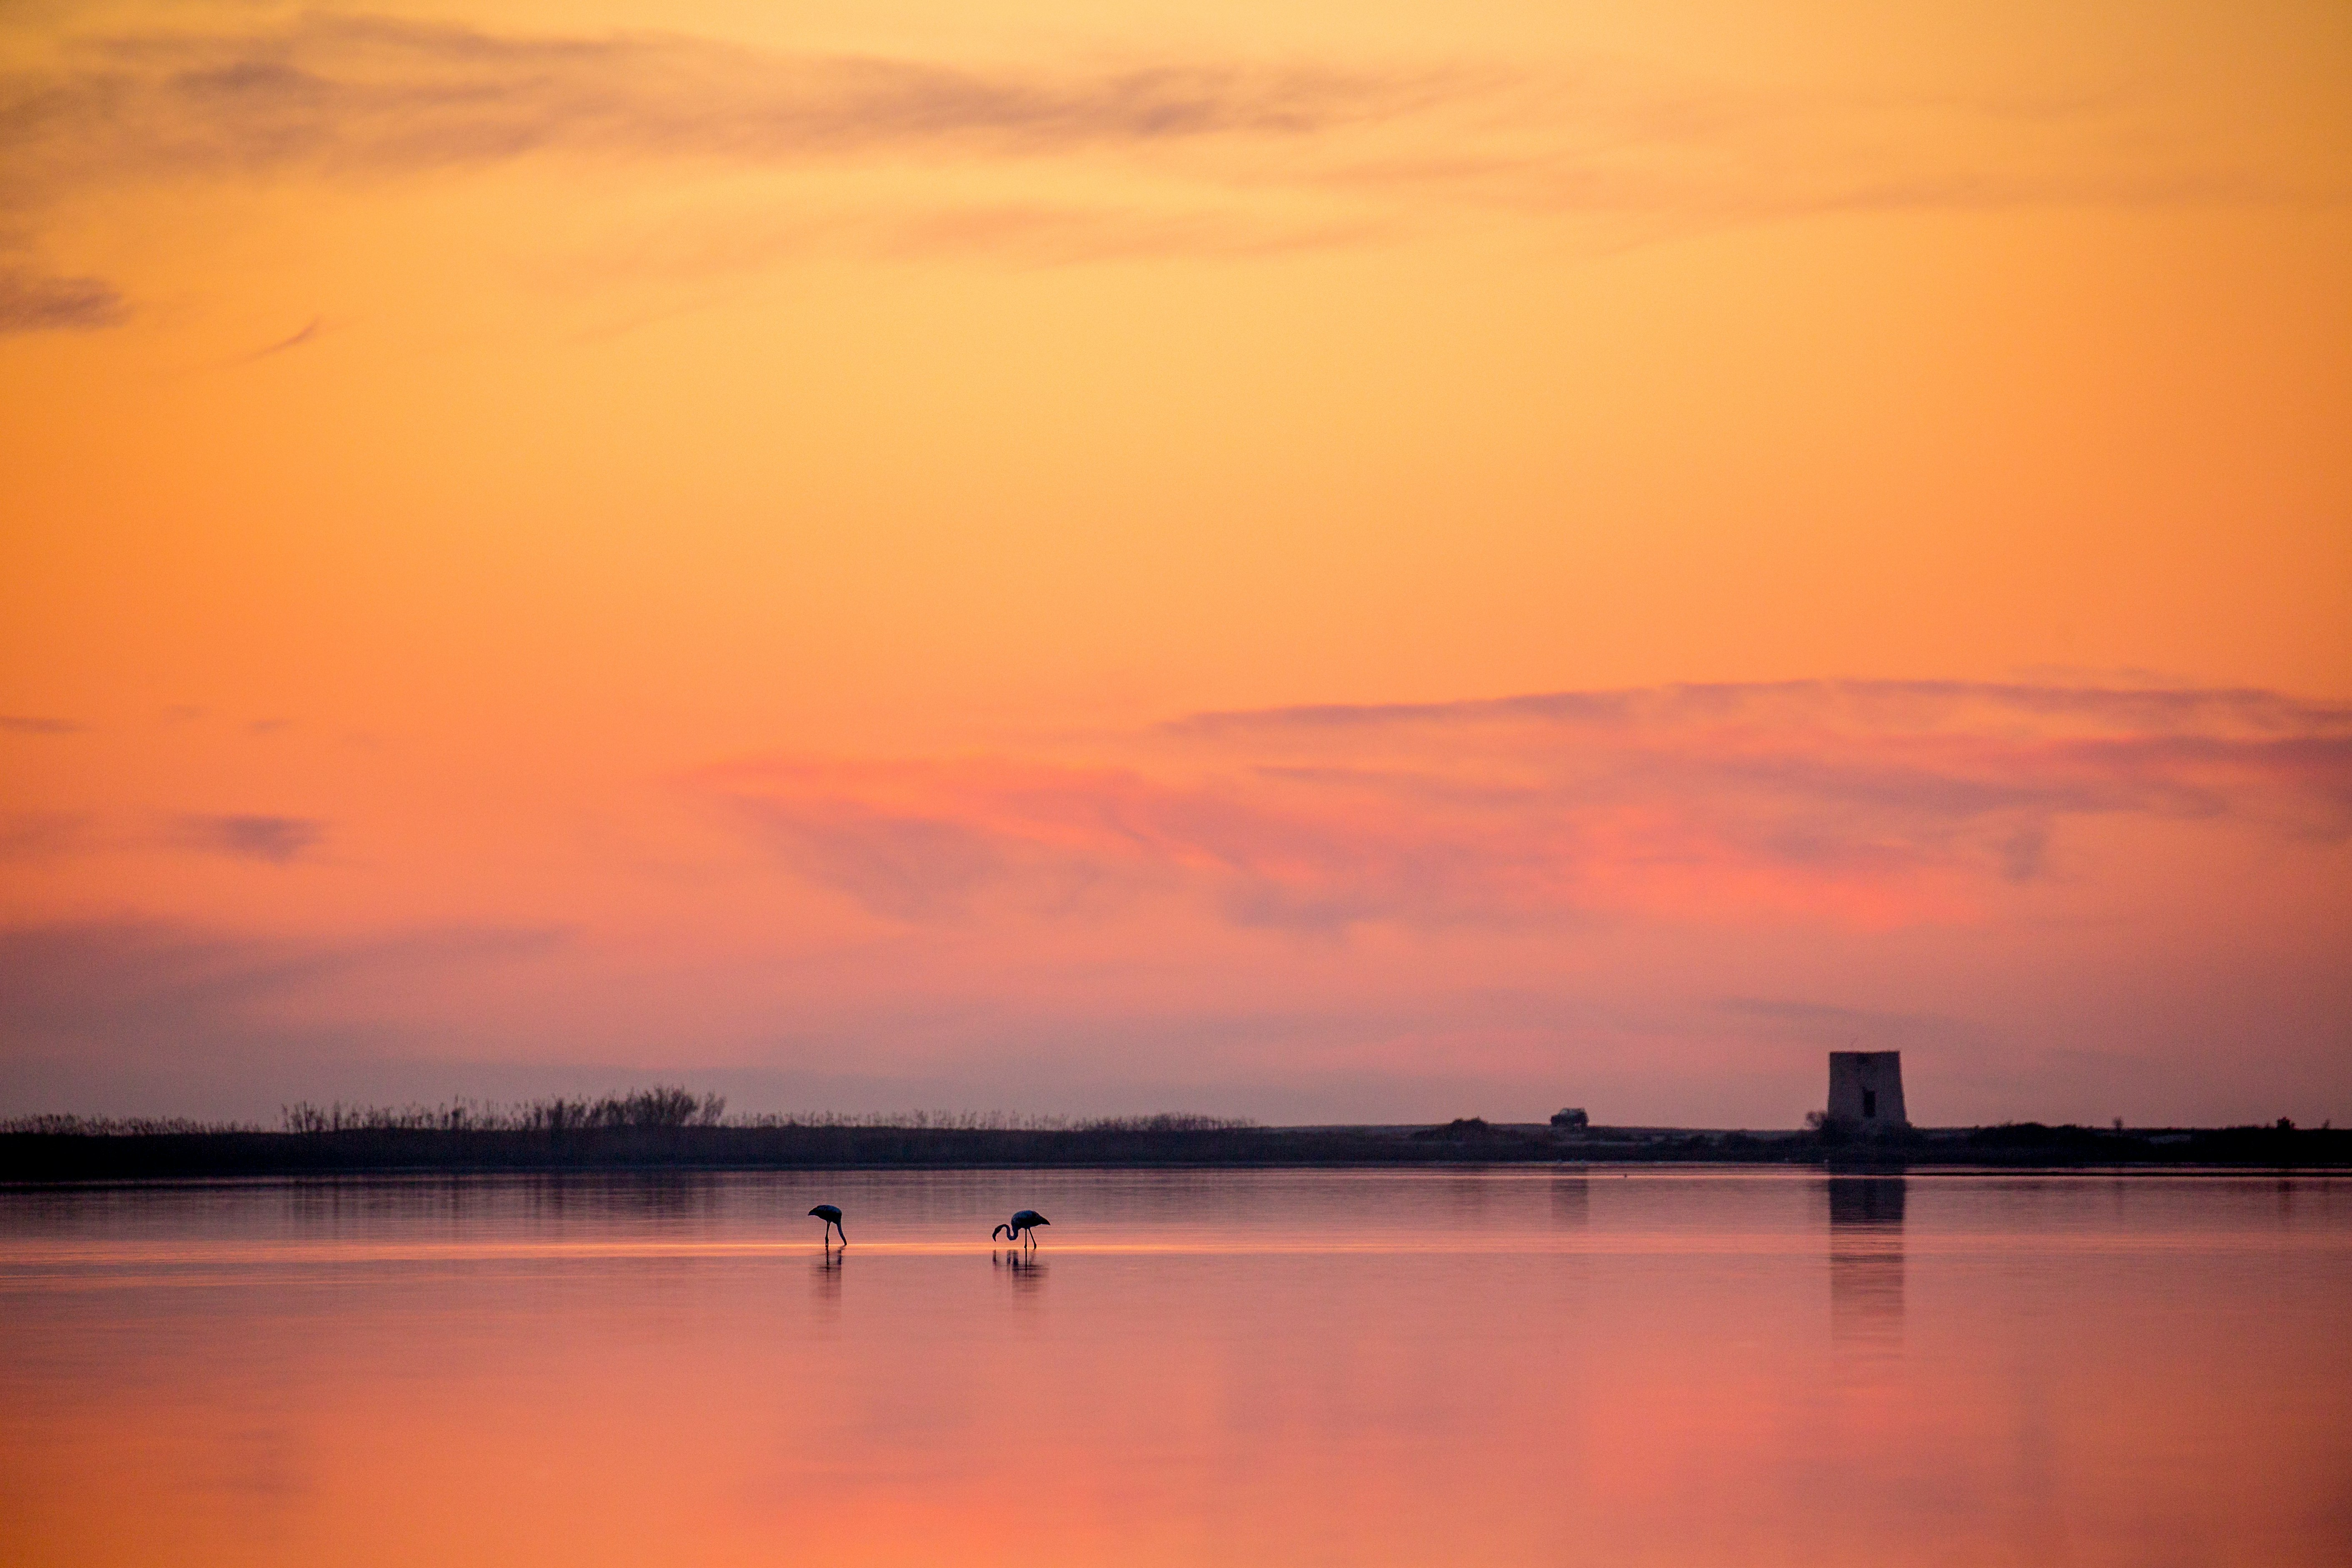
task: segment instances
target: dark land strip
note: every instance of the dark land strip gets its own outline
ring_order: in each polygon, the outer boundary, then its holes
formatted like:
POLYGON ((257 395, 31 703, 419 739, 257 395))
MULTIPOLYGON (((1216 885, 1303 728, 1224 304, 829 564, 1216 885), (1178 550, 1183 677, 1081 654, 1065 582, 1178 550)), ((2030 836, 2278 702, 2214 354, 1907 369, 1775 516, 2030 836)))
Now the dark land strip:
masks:
POLYGON ((1538 1124, 1490 1124, 1472 1119, 1437 1127, 1354 1126, 1190 1129, 698 1125, 547 1129, 345 1128, 318 1131, 0 1131, 0 1184, 20 1184, 389 1173, 678 1169, 1202 1168, 1687 1163, 1809 1166, 1864 1170, 1923 1168, 2236 1167, 2268 1170, 2352 1168, 2352 1131, 2274 1126, 2125 1131, 2025 1123, 1971 1129, 1918 1129, 1864 1137, 1834 1127, 1790 1133, 1603 1127, 1564 1132, 1538 1124))

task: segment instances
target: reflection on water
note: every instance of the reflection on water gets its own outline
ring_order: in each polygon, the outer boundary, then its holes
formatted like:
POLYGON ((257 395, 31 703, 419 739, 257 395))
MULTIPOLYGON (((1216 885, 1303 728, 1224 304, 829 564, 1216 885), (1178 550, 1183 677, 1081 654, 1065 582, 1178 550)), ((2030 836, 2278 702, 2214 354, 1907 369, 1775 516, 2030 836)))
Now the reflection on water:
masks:
POLYGON ((1907 1180, 1899 1176, 1832 1176, 1822 1183, 1827 1199, 1832 1337, 1851 1350, 1883 1352, 1900 1348, 1905 1305, 1905 1213, 1907 1180))
POLYGON ((1964 1563, 2341 1562, 2352 1443, 2341 1413, 2352 1393, 2352 1183, 2316 1177, 1828 1176, 1794 1172, 999 1172, 358 1181, 0 1194, 0 1562, 34 1563, 1964 1563), (989 1226, 1029 1205, 1055 1215, 1035 1251, 988 1245, 989 1226), (837 1202, 859 1242, 821 1249, 808 1207, 837 1202))
POLYGON ((1048 1266, 1045 1258, 1036 1253, 1013 1249, 1003 1251, 992 1251, 991 1258, 992 1266, 1004 1274, 1016 1292, 1024 1296, 1033 1295, 1044 1282, 1048 1266))
POLYGON ((837 1332, 843 1318, 846 1249, 820 1247, 808 1266, 809 1273, 810 1331, 826 1334, 837 1332))
POLYGON ((1554 1224, 1560 1226, 1582 1227, 1590 1222, 1590 1184, 1588 1177, 1580 1173, 1557 1175, 1549 1184, 1550 1209, 1554 1224))

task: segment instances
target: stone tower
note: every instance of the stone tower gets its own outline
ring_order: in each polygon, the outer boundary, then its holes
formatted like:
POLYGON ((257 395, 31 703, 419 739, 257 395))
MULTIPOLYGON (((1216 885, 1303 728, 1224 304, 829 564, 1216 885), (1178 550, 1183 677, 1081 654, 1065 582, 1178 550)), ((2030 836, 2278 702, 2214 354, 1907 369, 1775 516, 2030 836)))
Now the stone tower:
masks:
POLYGON ((1831 1051, 1827 1118, 1865 1130, 1907 1127, 1899 1051, 1865 1052, 1831 1051))

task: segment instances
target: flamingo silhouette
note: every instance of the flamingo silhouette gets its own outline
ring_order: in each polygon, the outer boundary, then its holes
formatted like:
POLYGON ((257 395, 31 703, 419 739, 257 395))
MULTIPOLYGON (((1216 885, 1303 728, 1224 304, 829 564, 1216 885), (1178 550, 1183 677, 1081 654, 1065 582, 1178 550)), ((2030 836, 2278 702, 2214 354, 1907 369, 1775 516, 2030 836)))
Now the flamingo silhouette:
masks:
POLYGON ((829 1246, 833 1232, 839 1231, 843 1247, 846 1242, 845 1230, 841 1229, 842 1210, 836 1206, 829 1204, 820 1204, 808 1211, 809 1215, 820 1218, 826 1223, 823 1239, 829 1246))
POLYGON ((992 1232, 992 1240, 1001 1237, 1010 1240, 1020 1240, 1029 1246, 1036 1245, 1033 1228, 1051 1223, 1035 1210, 1024 1209, 1015 1213, 1008 1223, 997 1226, 992 1232))

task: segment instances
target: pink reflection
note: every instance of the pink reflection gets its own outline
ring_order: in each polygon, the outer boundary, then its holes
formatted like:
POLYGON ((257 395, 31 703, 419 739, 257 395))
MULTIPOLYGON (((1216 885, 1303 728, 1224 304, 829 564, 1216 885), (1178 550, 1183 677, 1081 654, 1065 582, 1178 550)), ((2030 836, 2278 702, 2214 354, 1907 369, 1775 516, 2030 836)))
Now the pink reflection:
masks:
POLYGON ((788 1179, 719 1178, 649 1194, 572 1184, 491 1184, 467 1195, 253 1188, 225 1195, 10 1199, 0 1212, 0 1461, 9 1561, 97 1563, 737 1563, 1899 1562, 1923 1539, 1958 1562, 2138 1563, 2174 1549, 2287 1564, 2334 1561, 2352 1444, 2338 1416, 2352 1380, 2340 1306, 2352 1291, 2352 1194, 2330 1180, 1846 1178, 1530 1173, 1004 1173, 827 1178, 862 1239, 828 1255, 796 1228, 809 1198, 788 1179), (1056 1216, 1039 1251, 931 1247, 1026 1202, 1056 1216), (175 1261, 200 1244, 246 1250, 198 1268, 175 1261))

